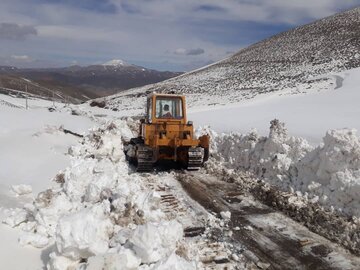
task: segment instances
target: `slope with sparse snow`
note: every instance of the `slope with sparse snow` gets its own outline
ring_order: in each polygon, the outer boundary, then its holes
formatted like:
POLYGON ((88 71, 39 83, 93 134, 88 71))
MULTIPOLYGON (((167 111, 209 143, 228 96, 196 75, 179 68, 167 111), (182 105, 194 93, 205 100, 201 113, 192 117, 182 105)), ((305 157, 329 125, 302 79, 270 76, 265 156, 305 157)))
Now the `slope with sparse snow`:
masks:
POLYGON ((186 94, 191 106, 212 105, 222 105, 251 99, 257 96, 274 92, 280 93, 284 91, 293 93, 312 92, 316 91, 320 88, 328 88, 333 81, 320 75, 356 68, 360 66, 360 8, 353 9, 277 35, 241 50, 230 58, 200 69, 160 83, 126 91, 118 95, 107 98, 109 106, 122 109, 123 104, 131 103, 135 97, 143 97, 152 92, 172 92, 186 94))

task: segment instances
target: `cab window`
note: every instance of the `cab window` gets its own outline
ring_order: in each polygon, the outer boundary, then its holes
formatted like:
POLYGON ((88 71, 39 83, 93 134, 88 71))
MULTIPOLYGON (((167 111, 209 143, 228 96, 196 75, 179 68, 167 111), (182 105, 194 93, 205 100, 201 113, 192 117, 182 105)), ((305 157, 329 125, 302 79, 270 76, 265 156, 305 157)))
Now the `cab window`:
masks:
POLYGON ((152 121, 152 100, 153 99, 149 98, 147 100, 147 105, 146 112, 148 124, 149 123, 153 122, 152 121))
POLYGON ((165 118, 179 119, 183 118, 182 103, 182 102, 181 98, 163 97, 157 97, 156 100, 156 118, 160 118, 167 119, 165 118))

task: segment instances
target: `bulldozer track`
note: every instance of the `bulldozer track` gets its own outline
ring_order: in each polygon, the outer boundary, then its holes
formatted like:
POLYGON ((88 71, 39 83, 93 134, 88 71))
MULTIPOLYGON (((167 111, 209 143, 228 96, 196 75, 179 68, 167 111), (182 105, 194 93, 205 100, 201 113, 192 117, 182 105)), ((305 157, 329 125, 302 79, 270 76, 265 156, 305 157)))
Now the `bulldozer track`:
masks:
POLYGON ((182 205, 180 201, 172 192, 171 188, 167 187, 163 185, 152 182, 153 183, 149 183, 149 186, 160 194, 160 209, 170 218, 174 218, 174 216, 178 217, 179 218, 186 215, 185 214, 186 210, 185 209, 182 205))
POLYGON ((227 211, 231 212, 231 218, 228 225, 232 233, 231 239, 228 241, 233 241, 234 245, 244 245, 246 248, 242 254, 255 263, 259 269, 327 269, 360 269, 360 258, 352 254, 343 248, 321 236, 310 231, 305 227, 279 212, 257 201, 250 195, 241 190, 237 184, 224 182, 211 175, 206 174, 203 170, 199 172, 183 172, 178 174, 178 179, 188 194, 205 208, 209 211, 218 215, 223 211, 227 211))
POLYGON ((203 159, 204 155, 202 149, 199 147, 195 147, 197 148, 189 148, 188 153, 188 160, 187 169, 190 170, 199 170, 203 163, 203 159))
POLYGON ((150 148, 142 145, 138 145, 137 154, 137 171, 140 172, 147 172, 152 171, 153 167, 153 150, 150 148))

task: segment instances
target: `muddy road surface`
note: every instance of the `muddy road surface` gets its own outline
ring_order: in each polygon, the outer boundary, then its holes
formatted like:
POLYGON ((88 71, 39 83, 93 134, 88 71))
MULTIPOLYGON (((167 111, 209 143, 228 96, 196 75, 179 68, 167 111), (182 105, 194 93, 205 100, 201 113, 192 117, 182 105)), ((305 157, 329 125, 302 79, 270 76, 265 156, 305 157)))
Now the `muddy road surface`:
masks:
POLYGON ((311 231, 303 225, 271 207, 264 205, 247 192, 242 189, 238 184, 221 181, 216 177, 205 173, 205 171, 189 172, 178 173, 177 177, 188 194, 209 211, 219 216, 223 215, 226 222, 226 212, 231 212, 231 217, 227 222, 234 245, 244 246, 243 255, 253 262, 260 269, 321 269, 325 270, 332 269, 360 269, 360 258, 339 245, 311 231))

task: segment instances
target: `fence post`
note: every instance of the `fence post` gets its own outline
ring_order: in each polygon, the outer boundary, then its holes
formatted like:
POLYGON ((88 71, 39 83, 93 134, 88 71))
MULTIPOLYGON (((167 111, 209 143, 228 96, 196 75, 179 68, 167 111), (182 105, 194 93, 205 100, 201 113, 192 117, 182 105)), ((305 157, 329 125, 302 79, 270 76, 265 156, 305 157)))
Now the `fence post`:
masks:
POLYGON ((28 86, 29 85, 25 84, 25 89, 26 93, 25 97, 26 95, 26 111, 28 108, 28 86))

